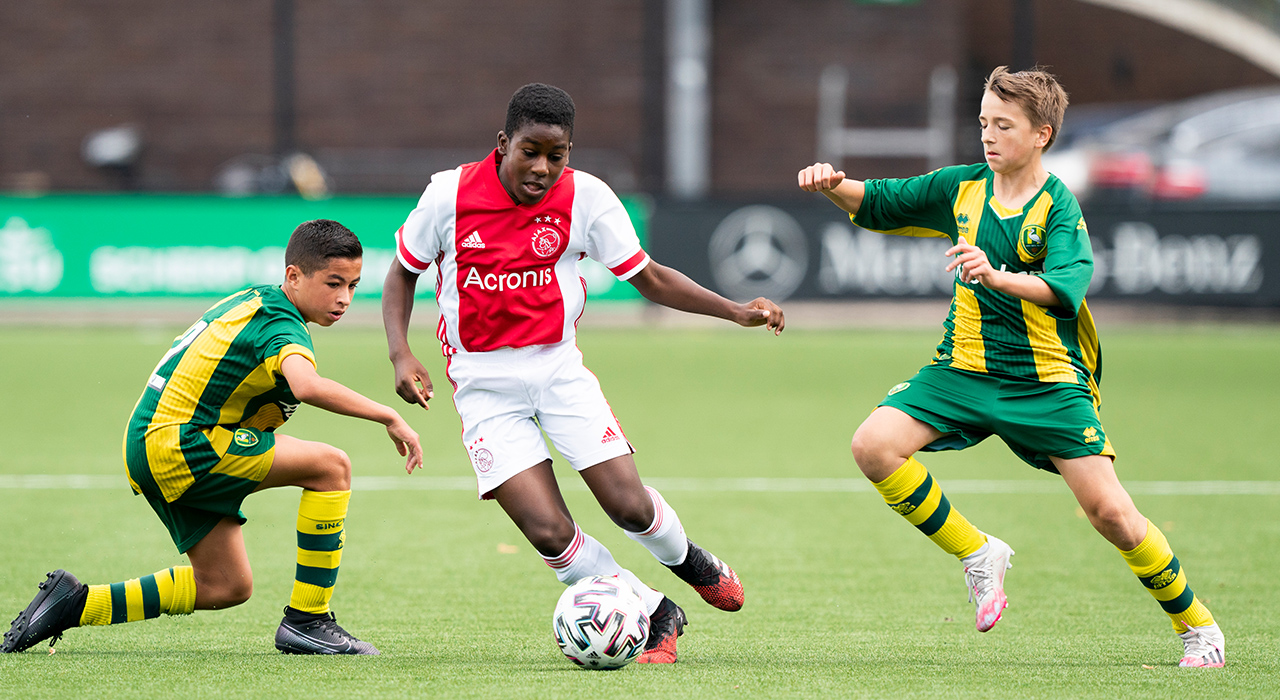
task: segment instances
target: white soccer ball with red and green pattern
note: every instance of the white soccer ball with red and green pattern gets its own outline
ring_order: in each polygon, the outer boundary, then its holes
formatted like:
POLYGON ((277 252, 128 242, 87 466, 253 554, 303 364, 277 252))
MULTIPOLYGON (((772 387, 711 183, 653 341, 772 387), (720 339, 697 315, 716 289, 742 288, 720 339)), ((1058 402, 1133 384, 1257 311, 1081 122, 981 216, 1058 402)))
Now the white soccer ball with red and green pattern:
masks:
POLYGON ((590 669, 616 669, 627 665, 643 652, 651 624, 644 602, 627 583, 614 576, 595 576, 581 579, 568 587, 559 598, 552 619, 555 640, 566 657, 577 665, 590 669))

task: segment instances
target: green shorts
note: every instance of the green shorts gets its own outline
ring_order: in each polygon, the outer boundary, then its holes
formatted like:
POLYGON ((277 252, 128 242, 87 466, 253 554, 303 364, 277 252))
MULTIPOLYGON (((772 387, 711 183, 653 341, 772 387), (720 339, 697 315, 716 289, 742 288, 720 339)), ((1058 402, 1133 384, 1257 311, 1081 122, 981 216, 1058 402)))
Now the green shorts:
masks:
POLYGON ((924 447, 923 451, 961 450, 976 444, 993 434, 998 435, 1020 459, 1037 468, 1058 474, 1049 456, 1068 459, 1092 455, 1116 456, 1107 439, 1088 386, 1035 381, 961 370, 942 365, 930 365, 923 368, 911 379, 892 388, 880 405, 896 408, 944 433, 941 438, 924 447))
POLYGON ((235 518, 241 525, 247 521, 240 507, 243 501, 266 478, 274 458, 275 434, 251 428, 239 428, 233 431, 220 427, 204 430, 175 426, 174 430, 157 431, 143 440, 125 440, 125 455, 130 481, 136 493, 142 494, 165 525, 180 553, 184 553, 200 541, 224 518, 235 518))

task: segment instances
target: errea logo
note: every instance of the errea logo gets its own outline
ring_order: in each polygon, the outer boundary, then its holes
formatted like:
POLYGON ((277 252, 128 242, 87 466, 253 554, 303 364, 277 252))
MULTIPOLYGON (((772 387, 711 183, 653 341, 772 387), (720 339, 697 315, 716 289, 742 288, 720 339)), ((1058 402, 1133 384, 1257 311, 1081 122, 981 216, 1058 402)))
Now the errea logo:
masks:
POLYGON ((890 505, 889 507, 900 515, 905 516, 913 512, 917 507, 916 505, 908 501, 890 505))
POLYGON ((1093 427, 1089 427, 1082 432, 1086 443, 1092 443, 1098 441, 1100 437, 1097 429, 1093 427))
POLYGON ((1171 569, 1166 569, 1153 578, 1152 577, 1149 588, 1154 589, 1161 589, 1173 583, 1177 577, 1177 572, 1171 569))

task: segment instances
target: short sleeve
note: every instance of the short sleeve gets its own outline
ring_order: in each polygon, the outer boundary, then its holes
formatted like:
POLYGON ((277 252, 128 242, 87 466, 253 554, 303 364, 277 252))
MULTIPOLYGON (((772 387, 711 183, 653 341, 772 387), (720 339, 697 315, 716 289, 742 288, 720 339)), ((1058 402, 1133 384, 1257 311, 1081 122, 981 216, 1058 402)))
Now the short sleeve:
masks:
POLYGON ((261 360, 271 374, 279 376, 282 363, 286 357, 296 354, 304 356, 315 366, 316 360, 310 334, 302 321, 286 316, 281 316, 270 320, 261 328, 258 341, 258 350, 261 360))
POLYGON ((920 237, 949 237, 954 228, 953 210, 955 178, 949 167, 918 176, 904 179, 875 179, 866 181, 864 199, 857 213, 850 218, 858 226, 874 231, 920 237))
POLYGON ((594 177, 580 172, 575 172, 577 195, 589 198, 588 221, 586 228, 586 252, 588 256, 606 266, 619 280, 626 281, 640 272, 651 260, 642 248, 629 215, 618 197, 606 184, 594 177))
POLYGON ((406 270, 421 275, 436 258, 442 249, 440 208, 443 201, 450 196, 456 196, 456 183, 459 171, 447 171, 435 174, 421 197, 416 208, 410 213, 405 222, 396 233, 396 244, 397 258, 406 270))
POLYGON ((1070 319, 1076 316, 1091 281, 1094 265, 1091 245, 1086 224, 1079 207, 1072 197, 1061 209, 1055 208, 1051 213, 1046 232, 1047 248, 1042 279, 1047 283, 1061 302, 1061 306, 1048 309, 1049 313, 1057 318, 1070 319))

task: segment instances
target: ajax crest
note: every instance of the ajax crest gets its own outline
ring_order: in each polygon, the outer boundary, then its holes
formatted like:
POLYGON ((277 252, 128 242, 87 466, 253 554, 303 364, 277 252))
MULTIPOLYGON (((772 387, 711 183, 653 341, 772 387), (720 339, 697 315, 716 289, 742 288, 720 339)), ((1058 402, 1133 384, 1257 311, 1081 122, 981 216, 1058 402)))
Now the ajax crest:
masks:
POLYGON ((259 437, 251 430, 240 428, 235 431, 233 438, 236 445, 247 448, 255 446, 259 443, 259 437))
POLYGON ((561 247, 562 237, 560 233, 554 229, 549 227, 542 227, 537 229, 532 238, 532 248, 535 254, 541 257, 546 258, 551 257, 558 253, 561 247))
POLYGON ((483 473, 487 472, 493 467, 494 461, 492 453, 487 448, 481 448, 473 452, 473 459, 476 466, 477 470, 483 473))

